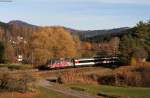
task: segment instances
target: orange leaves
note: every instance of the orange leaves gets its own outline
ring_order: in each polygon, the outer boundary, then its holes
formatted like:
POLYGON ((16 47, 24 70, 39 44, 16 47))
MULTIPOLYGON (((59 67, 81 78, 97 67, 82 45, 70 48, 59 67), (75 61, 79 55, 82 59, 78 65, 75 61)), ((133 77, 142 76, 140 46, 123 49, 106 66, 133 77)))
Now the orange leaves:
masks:
POLYGON ((32 49, 34 53, 34 58, 36 58, 34 62, 42 60, 43 62, 44 60, 44 62, 36 63, 37 64, 41 64, 45 63, 45 61, 46 61, 50 58, 54 58, 71 57, 75 57, 76 55, 76 44, 73 38, 70 33, 65 30, 64 28, 60 27, 45 27, 38 29, 33 35, 31 39, 32 40, 31 45, 32 49))
POLYGON ((83 42, 82 44, 82 48, 85 50, 91 50, 92 48, 92 47, 91 43, 87 42, 83 42))

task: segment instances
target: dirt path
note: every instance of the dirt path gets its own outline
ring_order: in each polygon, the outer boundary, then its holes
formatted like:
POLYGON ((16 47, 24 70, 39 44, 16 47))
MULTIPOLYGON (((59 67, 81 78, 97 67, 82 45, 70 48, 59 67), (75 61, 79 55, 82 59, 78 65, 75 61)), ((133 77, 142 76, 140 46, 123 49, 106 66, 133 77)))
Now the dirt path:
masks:
POLYGON ((39 85, 49 90, 57 92, 62 93, 66 95, 70 95, 78 98, 97 98, 86 93, 74 90, 63 87, 61 87, 50 84, 50 82, 46 80, 40 80, 39 85))

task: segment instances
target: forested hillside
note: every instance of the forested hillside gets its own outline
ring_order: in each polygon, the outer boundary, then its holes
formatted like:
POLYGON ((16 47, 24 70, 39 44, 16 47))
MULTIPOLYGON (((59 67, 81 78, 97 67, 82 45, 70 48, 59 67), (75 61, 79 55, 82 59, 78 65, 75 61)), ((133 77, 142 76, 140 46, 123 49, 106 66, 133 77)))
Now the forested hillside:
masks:
POLYGON ((47 63, 45 62, 51 58, 71 57, 74 57, 78 55, 77 50, 78 45, 79 47, 80 40, 76 37, 72 36, 68 31, 61 27, 42 27, 31 25, 27 23, 19 21, 12 21, 7 24, 1 22, 0 27, 0 39, 2 46, 3 44, 5 48, 3 49, 2 47, 1 51, 3 51, 4 49, 5 52, 1 54, 1 62, 13 63, 17 62, 17 59, 19 55, 23 56, 23 62, 25 63, 29 63, 38 64, 36 65, 47 63))
POLYGON ((128 60, 132 59, 133 60, 135 59, 139 61, 139 59, 143 59, 144 60, 149 58, 150 56, 150 21, 146 22, 140 22, 133 28, 127 31, 125 31, 129 33, 125 35, 120 38, 121 39, 120 46, 120 50, 121 54, 124 58, 126 62, 130 62, 128 60))
POLYGON ((134 58, 136 59, 134 60, 141 59, 145 59, 149 58, 150 52, 150 22, 140 22, 133 28, 122 28, 107 30, 102 30, 84 31, 76 30, 64 27, 58 26, 41 27, 39 26, 29 24, 25 22, 19 21, 12 21, 8 23, 6 23, 0 22, 0 35, 1 47, 0 61, 4 63, 16 63, 18 62, 18 58, 21 57, 22 61, 20 62, 24 63, 28 63, 36 65, 38 65, 46 63, 48 59, 65 58, 81 57, 104 56, 114 56, 119 55, 121 56, 123 61, 127 63, 128 63, 134 58))
POLYGON ((113 37, 119 37, 124 35, 128 32, 125 32, 131 28, 128 27, 121 27, 123 28, 119 28, 104 30, 76 30, 68 28, 64 28, 70 32, 72 33, 70 34, 77 35, 79 36, 81 40, 87 41, 91 41, 96 42, 102 41, 106 39, 108 39, 108 40, 112 38, 113 37))

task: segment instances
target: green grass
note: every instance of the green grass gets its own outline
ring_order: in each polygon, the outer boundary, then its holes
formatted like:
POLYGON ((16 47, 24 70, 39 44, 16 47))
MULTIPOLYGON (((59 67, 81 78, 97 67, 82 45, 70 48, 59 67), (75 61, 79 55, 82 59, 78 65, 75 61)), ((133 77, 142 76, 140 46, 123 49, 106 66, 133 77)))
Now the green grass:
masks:
POLYGON ((40 88, 41 92, 41 95, 39 95, 35 97, 32 98, 74 98, 76 97, 69 96, 59 93, 51 91, 50 92, 47 90, 43 88, 40 88))
MULTIPOLYGON (((76 97, 69 96, 59 93, 47 90, 48 89, 43 88, 39 88, 40 93, 41 94, 30 97, 21 97, 22 98, 74 98, 76 97)), ((0 98, 21 98, 19 97, 17 97, 8 95, 2 96, 4 95, 0 95, 0 98)))
POLYGON ((84 89, 84 91, 94 95, 97 95, 99 93, 109 95, 120 96, 124 97, 137 98, 150 98, 150 88, 146 88, 134 87, 116 87, 112 86, 98 85, 87 85, 83 84, 85 85, 81 84, 83 85, 79 84, 71 84, 67 85, 63 85, 71 88, 77 88, 84 89))

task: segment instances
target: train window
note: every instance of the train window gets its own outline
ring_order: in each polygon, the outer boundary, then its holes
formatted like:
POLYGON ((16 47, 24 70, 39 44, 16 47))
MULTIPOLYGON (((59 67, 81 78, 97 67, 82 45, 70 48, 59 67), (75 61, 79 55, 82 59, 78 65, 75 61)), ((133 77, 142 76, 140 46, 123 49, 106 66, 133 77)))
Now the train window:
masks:
POLYGON ((90 62, 94 62, 94 60, 84 60, 82 61, 78 61, 78 63, 83 63, 90 62))

